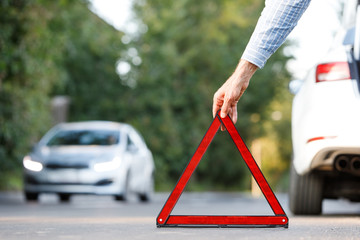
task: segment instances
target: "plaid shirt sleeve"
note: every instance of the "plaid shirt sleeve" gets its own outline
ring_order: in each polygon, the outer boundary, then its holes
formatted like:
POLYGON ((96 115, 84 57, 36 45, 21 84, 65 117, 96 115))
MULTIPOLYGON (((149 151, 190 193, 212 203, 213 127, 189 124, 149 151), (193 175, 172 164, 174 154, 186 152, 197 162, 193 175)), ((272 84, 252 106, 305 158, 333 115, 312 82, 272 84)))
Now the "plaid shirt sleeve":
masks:
POLYGON ((282 45, 289 34, 297 24, 298 21, 309 5, 311 0, 266 0, 265 5, 254 31, 246 48, 241 58, 246 60, 256 65, 260 68, 264 66, 269 57, 282 45))

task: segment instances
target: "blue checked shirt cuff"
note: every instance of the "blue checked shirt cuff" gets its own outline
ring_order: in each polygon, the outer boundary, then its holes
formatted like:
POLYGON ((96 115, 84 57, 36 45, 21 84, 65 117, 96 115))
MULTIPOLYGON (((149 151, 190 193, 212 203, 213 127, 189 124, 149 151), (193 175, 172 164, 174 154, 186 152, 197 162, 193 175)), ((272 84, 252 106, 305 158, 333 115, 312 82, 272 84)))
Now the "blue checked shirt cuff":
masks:
POLYGON ((250 62, 261 68, 263 68, 266 62, 275 51, 282 45, 305 11, 310 3, 310 0, 266 0, 264 9, 262 12, 255 29, 245 50, 241 58, 250 62))

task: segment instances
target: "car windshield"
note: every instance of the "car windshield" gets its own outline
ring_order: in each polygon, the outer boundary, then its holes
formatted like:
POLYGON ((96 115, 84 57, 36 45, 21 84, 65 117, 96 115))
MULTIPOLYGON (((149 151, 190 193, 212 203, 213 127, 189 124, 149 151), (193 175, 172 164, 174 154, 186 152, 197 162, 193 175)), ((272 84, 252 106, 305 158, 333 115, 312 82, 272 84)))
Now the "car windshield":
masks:
POLYGON ((117 144, 119 143, 119 131, 107 130, 64 130, 57 133, 51 138, 47 144, 47 146, 52 146, 75 145, 79 145, 83 146, 92 145, 96 145, 107 146, 117 144))

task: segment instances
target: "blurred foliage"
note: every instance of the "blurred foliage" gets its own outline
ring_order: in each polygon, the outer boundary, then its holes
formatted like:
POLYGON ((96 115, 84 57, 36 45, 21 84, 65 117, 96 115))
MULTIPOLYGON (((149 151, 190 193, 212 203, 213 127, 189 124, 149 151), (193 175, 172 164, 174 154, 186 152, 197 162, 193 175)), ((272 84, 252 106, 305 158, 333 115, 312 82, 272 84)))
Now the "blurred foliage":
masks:
MULTIPOLYGON (((0 8, 0 187, 9 187, 5 179, 21 170, 21 158, 35 141, 52 125, 50 112, 50 99, 56 95, 68 95, 71 100, 69 120, 110 120, 131 123, 142 133, 155 158, 157 189, 170 190, 191 158, 212 120, 211 110, 213 94, 233 71, 250 37, 264 4, 263 0, 179 0, 175 1, 159 0, 133 0, 138 32, 125 35, 107 24, 89 10, 87 1, 63 0, 56 1, 40 0, 1 0, 0 8), (116 64, 125 68, 116 72, 116 64)), ((287 59, 279 50, 272 57, 264 69, 258 71, 251 81, 250 86, 239 103, 237 127, 250 148, 254 140, 261 141, 261 156, 265 175, 271 184, 276 184, 287 167, 291 152, 290 129, 290 114, 291 98, 286 89, 289 76, 284 66, 287 59)), ((250 181, 249 173, 227 132, 218 132, 193 177, 194 189, 201 185, 206 186, 207 190, 249 189, 250 181)))
POLYGON ((51 24, 56 28, 61 28, 67 38, 64 44, 63 51, 64 55, 62 64, 63 70, 67 78, 62 82, 58 88, 54 89, 53 94, 70 96, 71 101, 69 119, 71 121, 102 119, 116 121, 123 115, 122 110, 126 107, 125 94, 130 89, 122 84, 116 70, 116 62, 120 59, 121 51, 125 49, 121 41, 123 34, 96 17, 82 4, 72 4, 75 6, 69 6, 67 10, 51 24))
MULTIPOLYGON (((212 120, 211 111, 213 94, 233 71, 248 41, 263 7, 263 1, 205 0, 194 1, 186 0, 171 1, 159 0, 147 1, 137 0, 135 6, 140 28, 144 33, 128 45, 138 50, 142 63, 139 67, 133 64, 131 74, 137 73, 136 83, 128 115, 132 123, 145 134, 156 159, 158 183, 167 183, 170 178, 173 182, 178 178, 198 145, 212 120)), ((253 139, 262 138, 266 146, 269 140, 272 144, 272 152, 266 151, 267 156, 277 159, 267 172, 275 172, 278 177, 286 167, 291 146, 289 133, 290 97, 284 90, 289 76, 284 66, 287 59, 279 50, 271 59, 265 68, 257 72, 251 81, 250 86, 239 103, 239 119, 237 125, 241 135, 250 147, 253 139), (285 121, 274 122, 271 117, 273 111, 281 111, 285 121)), ((251 184, 248 170, 241 165, 241 158, 226 133, 218 133, 207 154, 207 160, 202 161, 194 176, 195 179, 215 188, 221 187, 230 189, 236 187, 243 189, 251 184)))
POLYGON ((37 0, 1 0, 0 5, 0 140, 0 188, 15 188, 19 181, 14 184, 8 179, 14 176, 21 177, 21 160, 30 148, 52 125, 50 106, 50 99, 57 94, 65 94, 71 97, 72 105, 77 111, 73 119, 85 119, 84 115, 100 119, 107 110, 106 106, 114 103, 114 99, 107 98, 117 96, 122 92, 115 92, 120 82, 115 70, 115 64, 119 56, 119 51, 122 46, 121 39, 122 34, 111 27, 88 9, 87 1, 63 0, 59 1, 37 0), (101 107, 104 111, 97 111, 101 107))

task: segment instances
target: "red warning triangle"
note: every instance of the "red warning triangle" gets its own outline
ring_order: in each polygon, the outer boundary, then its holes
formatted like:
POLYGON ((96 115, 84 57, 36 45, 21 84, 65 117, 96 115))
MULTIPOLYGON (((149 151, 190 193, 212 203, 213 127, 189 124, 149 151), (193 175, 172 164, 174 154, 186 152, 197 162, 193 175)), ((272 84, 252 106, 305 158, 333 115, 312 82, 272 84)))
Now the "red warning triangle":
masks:
POLYGON ((229 116, 222 118, 220 117, 218 112, 193 156, 179 179, 175 187, 168 198, 158 216, 156 222, 158 227, 184 227, 188 226, 207 227, 239 227, 243 226, 262 227, 283 227, 288 228, 288 219, 285 213, 276 197, 257 164, 229 116), (181 195, 191 176, 195 170, 219 128, 221 124, 226 128, 254 178, 269 204, 274 214, 270 216, 231 216, 187 215, 170 215, 177 202, 181 195))

